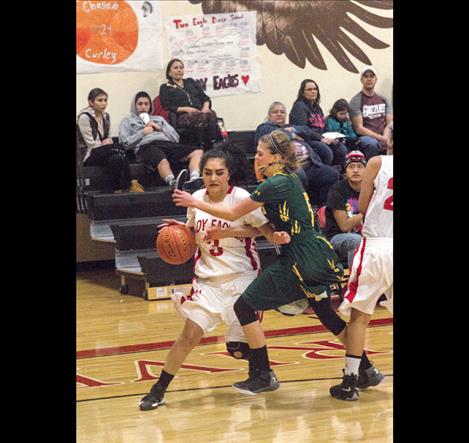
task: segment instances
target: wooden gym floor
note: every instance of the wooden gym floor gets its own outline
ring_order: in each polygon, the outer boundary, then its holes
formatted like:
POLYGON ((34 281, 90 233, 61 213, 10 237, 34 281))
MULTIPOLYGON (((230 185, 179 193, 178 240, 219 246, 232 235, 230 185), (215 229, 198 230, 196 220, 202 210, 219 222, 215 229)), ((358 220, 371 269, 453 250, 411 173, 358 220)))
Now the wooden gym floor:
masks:
POLYGON ((277 391, 251 397, 242 395, 230 387, 233 382, 245 379, 247 363, 226 356, 223 338, 224 326, 220 326, 192 352, 171 384, 165 397, 166 404, 153 411, 139 411, 137 402, 150 388, 158 376, 169 348, 180 332, 183 322, 174 311, 170 300, 146 301, 140 297, 118 294, 119 280, 112 269, 77 273, 77 443, 115 443, 146 442, 158 443, 273 442, 392 442, 393 402, 392 317, 385 308, 377 308, 367 333, 366 349, 375 365, 387 376, 379 386, 362 391, 357 402, 345 402, 331 398, 327 389, 341 379, 344 349, 331 333, 327 332, 314 315, 285 316, 275 311, 265 312, 263 321, 271 363, 281 383, 277 391))

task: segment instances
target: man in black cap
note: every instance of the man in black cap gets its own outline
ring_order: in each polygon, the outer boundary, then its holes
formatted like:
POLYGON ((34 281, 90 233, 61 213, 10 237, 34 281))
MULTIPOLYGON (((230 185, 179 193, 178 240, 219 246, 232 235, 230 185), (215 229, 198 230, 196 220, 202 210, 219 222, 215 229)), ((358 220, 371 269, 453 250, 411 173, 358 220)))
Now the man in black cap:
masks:
POLYGON ((346 161, 344 167, 345 178, 335 183, 329 191, 326 203, 326 225, 322 230, 324 234, 332 244, 336 252, 341 260, 347 260, 348 268, 351 269, 354 253, 361 240, 361 234, 362 216, 359 212, 358 205, 358 200, 366 163, 365 155, 359 151, 351 151, 346 157, 346 161))
POLYGON ((375 87, 377 80, 377 73, 374 67, 368 66, 362 70, 360 79, 362 84, 362 90, 351 99, 349 104, 350 108, 350 117, 355 131, 360 137, 359 149, 364 153, 367 160, 374 156, 379 155, 381 151, 385 151, 387 144, 387 138, 384 132, 385 127, 393 121, 393 110, 390 101, 382 95, 375 92, 375 87))

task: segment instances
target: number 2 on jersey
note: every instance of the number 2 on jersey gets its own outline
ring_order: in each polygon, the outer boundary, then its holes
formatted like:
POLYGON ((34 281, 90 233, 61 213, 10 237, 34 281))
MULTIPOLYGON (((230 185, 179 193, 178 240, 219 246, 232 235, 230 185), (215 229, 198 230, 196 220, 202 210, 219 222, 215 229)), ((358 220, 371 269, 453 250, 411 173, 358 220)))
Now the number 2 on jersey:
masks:
POLYGON ((219 256, 223 254, 223 248, 221 247, 219 247, 219 240, 217 239, 218 240, 213 240, 213 248, 209 249, 209 251, 210 255, 215 256, 219 256))
MULTIPOLYGON (((393 195, 391 195, 385 200, 384 205, 384 209, 390 210, 393 211, 393 195)), ((389 189, 393 190, 393 177, 391 177, 388 182, 387 187, 387 189, 389 189)))

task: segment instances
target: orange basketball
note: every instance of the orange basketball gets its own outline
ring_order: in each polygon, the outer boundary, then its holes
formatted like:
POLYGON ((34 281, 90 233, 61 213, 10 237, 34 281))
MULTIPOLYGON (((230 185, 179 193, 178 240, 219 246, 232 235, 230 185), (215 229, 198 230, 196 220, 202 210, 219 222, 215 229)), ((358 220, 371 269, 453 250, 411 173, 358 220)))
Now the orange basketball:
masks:
POLYGON ((159 231, 156 241, 156 247, 160 257, 167 263, 176 265, 186 263, 192 256, 193 258, 196 249, 196 245, 194 236, 190 229, 185 225, 173 224, 165 227, 159 231))

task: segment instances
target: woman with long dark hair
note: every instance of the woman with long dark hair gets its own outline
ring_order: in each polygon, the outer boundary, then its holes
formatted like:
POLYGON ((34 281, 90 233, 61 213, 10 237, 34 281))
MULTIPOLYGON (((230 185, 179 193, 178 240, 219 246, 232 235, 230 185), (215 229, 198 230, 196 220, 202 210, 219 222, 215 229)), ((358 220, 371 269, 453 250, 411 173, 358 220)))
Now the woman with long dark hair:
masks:
POLYGON ((220 139, 220 132, 218 126, 216 113, 211 108, 211 100, 205 93, 200 85, 192 78, 184 78, 184 65, 182 61, 175 58, 168 62, 166 70, 166 77, 168 82, 160 86, 159 96, 162 107, 169 111, 176 113, 177 119, 175 128, 178 129, 190 130, 197 144, 204 147, 206 149, 210 149, 217 140, 220 139))
POLYGON ((78 116, 77 121, 78 148, 80 153, 79 163, 84 166, 97 166, 105 168, 108 176, 111 183, 111 187, 114 192, 120 192, 128 190, 130 192, 143 192, 143 187, 139 184, 137 180, 131 180, 129 163, 125 151, 119 145, 114 143, 110 135, 110 119, 109 114, 105 112, 108 100, 108 94, 100 88, 93 88, 88 95, 88 107, 81 110, 78 116))
POLYGON ((316 151, 325 165, 339 165, 343 167, 345 163, 345 158, 348 151, 345 145, 336 139, 330 139, 322 136, 326 131, 324 114, 320 105, 320 101, 321 97, 319 87, 315 81, 310 79, 304 79, 301 84, 295 101, 289 116, 289 122, 293 125, 303 125, 307 126, 313 130, 312 139, 310 143, 311 147, 316 151))

